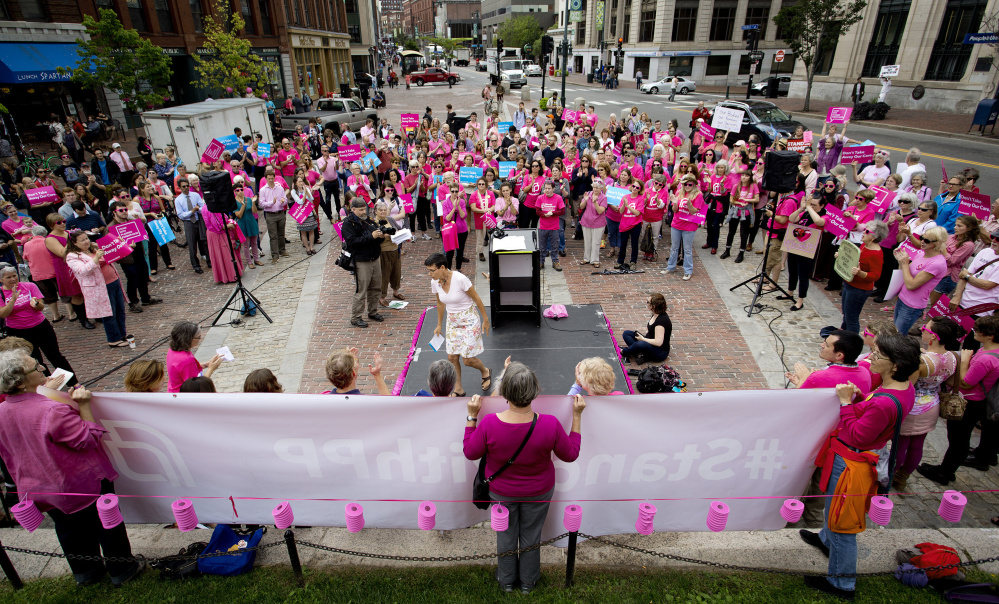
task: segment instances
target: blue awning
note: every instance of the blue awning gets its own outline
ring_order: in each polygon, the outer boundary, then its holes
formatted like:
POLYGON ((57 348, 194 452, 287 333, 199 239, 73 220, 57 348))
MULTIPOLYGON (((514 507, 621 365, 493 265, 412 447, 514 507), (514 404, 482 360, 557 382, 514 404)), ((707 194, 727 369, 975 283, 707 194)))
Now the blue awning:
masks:
POLYGON ((70 80, 69 74, 63 75, 56 71, 58 67, 74 69, 79 60, 77 43, 0 43, 0 83, 13 84, 30 84, 70 80))

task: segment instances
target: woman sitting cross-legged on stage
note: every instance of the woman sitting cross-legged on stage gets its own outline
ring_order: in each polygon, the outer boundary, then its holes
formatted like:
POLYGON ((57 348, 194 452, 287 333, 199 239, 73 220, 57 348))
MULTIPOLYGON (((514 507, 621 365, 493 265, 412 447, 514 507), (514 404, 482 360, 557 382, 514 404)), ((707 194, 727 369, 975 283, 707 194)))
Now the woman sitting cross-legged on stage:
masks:
POLYGON ((620 351, 625 360, 633 360, 640 364, 647 362, 663 362, 669 357, 672 326, 671 321, 667 313, 667 304, 664 297, 661 293, 654 293, 649 297, 647 304, 653 315, 649 320, 646 335, 642 336, 637 331, 626 330, 621 334, 627 346, 620 351))
POLYGON ((456 396, 466 396, 461 381, 461 366, 459 361, 480 371, 482 376, 482 391, 488 391, 491 384, 491 373, 477 357, 483 352, 482 335, 488 333, 489 321, 484 306, 471 281, 461 273, 447 268, 447 260, 443 253, 438 252, 430 255, 425 261, 425 266, 432 279, 431 288, 437 299, 437 325, 434 332, 435 336, 443 335, 446 340, 446 349, 449 361, 454 365, 457 373, 455 392, 456 396), (442 331, 446 311, 447 318, 446 330, 442 331), (478 307, 479 314, 472 308, 473 304, 478 307))

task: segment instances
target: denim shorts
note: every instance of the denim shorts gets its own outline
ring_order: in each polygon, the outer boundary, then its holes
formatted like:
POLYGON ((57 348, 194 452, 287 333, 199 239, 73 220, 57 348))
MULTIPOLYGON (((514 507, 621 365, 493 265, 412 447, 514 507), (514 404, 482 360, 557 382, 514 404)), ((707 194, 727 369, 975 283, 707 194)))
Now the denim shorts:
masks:
POLYGON ((955 290, 957 285, 953 279, 949 275, 942 278, 934 289, 933 291, 935 291, 945 295, 949 295, 955 290))

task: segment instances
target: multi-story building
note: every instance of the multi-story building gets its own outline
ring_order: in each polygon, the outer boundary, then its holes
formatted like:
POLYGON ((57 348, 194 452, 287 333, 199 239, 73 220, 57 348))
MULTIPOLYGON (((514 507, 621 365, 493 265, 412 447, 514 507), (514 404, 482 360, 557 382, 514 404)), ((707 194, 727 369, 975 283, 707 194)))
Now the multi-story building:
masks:
POLYGON ((380 38, 376 0, 345 0, 347 23, 347 29, 350 41, 350 55, 353 71, 358 72, 374 73, 377 69, 379 59, 377 47, 380 38))
POLYGON ((402 0, 380 0, 379 12, 382 38, 391 37, 396 34, 402 32, 403 20, 404 13, 402 0))
POLYGON ((547 30, 555 22, 556 2, 552 0, 481 0, 481 21, 483 46, 495 46, 496 31, 500 24, 509 19, 525 14, 534 18, 542 28, 547 30))

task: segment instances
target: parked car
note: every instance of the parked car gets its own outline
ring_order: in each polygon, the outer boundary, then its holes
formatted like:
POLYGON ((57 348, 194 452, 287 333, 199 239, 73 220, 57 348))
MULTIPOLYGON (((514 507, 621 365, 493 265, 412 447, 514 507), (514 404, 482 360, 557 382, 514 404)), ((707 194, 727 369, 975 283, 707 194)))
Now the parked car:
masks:
POLYGON ((730 132, 725 143, 731 147, 737 140, 746 140, 750 135, 755 134, 759 137, 764 147, 769 147, 776 136, 788 139, 798 126, 803 126, 800 122, 792 120, 792 116, 786 113, 772 102, 751 100, 742 101, 728 100, 720 101, 715 109, 722 107, 740 110, 744 112, 741 130, 737 132, 730 132))
POLYGON ((475 63, 475 67, 476 71, 487 71, 487 63, 485 58, 479 57, 481 58, 476 58, 475 63))
POLYGON ((363 84, 369 87, 372 87, 373 82, 375 79, 374 75, 364 72, 355 72, 354 77, 355 85, 359 87, 363 84))
POLYGON ((364 109, 356 99, 346 99, 339 97, 318 99, 315 103, 316 108, 312 111, 298 114, 283 115, 280 119, 280 130, 282 135, 288 135, 295 132, 296 126, 301 125, 303 129, 307 127, 310 118, 316 118, 322 130, 329 129, 339 136, 341 132, 340 125, 344 121, 350 124, 352 131, 356 132, 365 125, 367 119, 372 119, 376 125, 380 121, 376 112, 372 109, 364 109))
MULTIPOLYGON (((787 96, 791 81, 791 76, 776 76, 778 81, 778 96, 787 96)), ((768 95, 768 90, 769 78, 764 78, 763 80, 753 85, 751 89, 751 94, 766 96, 768 95)))
POLYGON ((531 62, 527 62, 525 61, 523 66, 524 66, 525 75, 528 77, 542 77, 543 73, 542 68, 538 65, 531 62))
MULTIPOLYGON (((650 94, 658 94, 661 92, 668 93, 671 87, 672 75, 656 80, 643 83, 640 91, 650 94)), ((687 94, 692 91, 696 90, 696 82, 687 77, 677 76, 678 81, 677 86, 677 92, 681 94, 687 94)))
POLYGON ((426 70, 413 72, 410 75, 411 81, 418 86, 422 86, 426 83, 442 82, 446 82, 453 85, 460 80, 460 76, 455 72, 450 72, 439 68, 429 67, 426 70))

